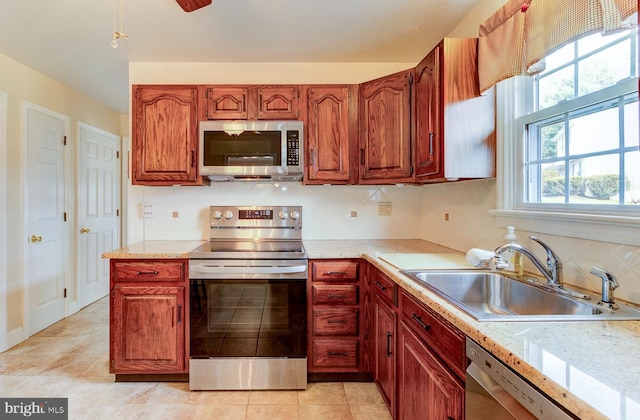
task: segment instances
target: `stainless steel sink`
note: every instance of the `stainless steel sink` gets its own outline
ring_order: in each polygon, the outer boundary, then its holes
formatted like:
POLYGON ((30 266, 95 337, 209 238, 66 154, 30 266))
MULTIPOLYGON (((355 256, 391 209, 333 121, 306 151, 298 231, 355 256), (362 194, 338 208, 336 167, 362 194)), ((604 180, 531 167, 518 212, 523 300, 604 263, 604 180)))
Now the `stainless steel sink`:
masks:
POLYGON ((592 302, 567 296, 531 283, 511 278, 495 272, 469 270, 463 271, 419 270, 405 270, 401 272, 480 321, 585 321, 608 320, 640 320, 640 310, 622 305, 616 310, 609 309, 592 302))

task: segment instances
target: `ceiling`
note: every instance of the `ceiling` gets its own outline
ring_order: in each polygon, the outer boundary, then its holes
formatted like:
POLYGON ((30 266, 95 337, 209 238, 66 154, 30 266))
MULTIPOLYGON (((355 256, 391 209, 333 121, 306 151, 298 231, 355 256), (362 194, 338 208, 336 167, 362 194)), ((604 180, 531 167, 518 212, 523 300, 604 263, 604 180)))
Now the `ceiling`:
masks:
MULTIPOLYGON (((184 12, 174 0, 123 0, 123 32, 129 36, 129 40, 120 40, 116 50, 110 46, 114 29, 114 0, 0 0, 0 53, 5 55, 45 75, 75 89, 124 114, 128 113, 128 62, 402 62, 416 63, 460 22, 478 1, 468 0, 214 0, 211 5, 190 13, 184 12)), ((120 0, 115 0, 117 7, 116 30, 120 30, 120 0)))

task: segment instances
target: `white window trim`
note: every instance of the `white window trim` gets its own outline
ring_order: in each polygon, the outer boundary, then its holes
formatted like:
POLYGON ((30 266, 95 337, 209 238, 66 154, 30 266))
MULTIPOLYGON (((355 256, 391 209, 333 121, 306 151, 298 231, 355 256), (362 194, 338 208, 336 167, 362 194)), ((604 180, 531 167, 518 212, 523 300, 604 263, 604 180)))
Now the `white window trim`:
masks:
POLYGON ((497 157, 496 161, 497 183, 497 208, 488 212, 496 217, 497 223, 499 227, 514 226, 519 230, 629 245, 640 246, 640 214, 619 216, 600 214, 572 213, 557 211, 538 211, 517 209, 518 185, 520 181, 517 151, 517 143, 523 141, 524 135, 516 119, 527 112, 527 99, 522 95, 516 95, 515 92, 532 91, 527 84, 533 83, 532 78, 516 77, 498 83, 496 91, 497 97, 496 123, 497 127, 497 157))

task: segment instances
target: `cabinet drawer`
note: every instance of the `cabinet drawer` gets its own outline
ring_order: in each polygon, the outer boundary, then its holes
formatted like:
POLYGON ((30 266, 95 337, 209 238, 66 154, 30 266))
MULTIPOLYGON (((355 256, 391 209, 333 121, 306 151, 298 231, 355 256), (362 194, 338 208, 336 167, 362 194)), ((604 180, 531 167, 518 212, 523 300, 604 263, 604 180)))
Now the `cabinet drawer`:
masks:
POLYGON ((358 261, 346 260, 329 260, 325 261, 310 261, 312 281, 358 281, 358 271, 359 265, 358 261))
POLYGON ((326 309, 313 309, 312 332, 313 335, 358 335, 358 308, 342 308, 338 309, 328 308, 326 309))
POLYGON ((111 265, 111 274, 113 281, 162 281, 181 282, 186 280, 186 262, 183 260, 157 260, 159 261, 149 260, 142 261, 136 260, 112 260, 111 265))
POLYGON ((465 349, 465 336, 460 332, 431 310, 427 308, 413 298, 403 292, 401 295, 401 301, 403 322, 423 340, 428 345, 462 378, 464 378, 467 365, 465 349))
POLYGON ((358 353, 359 343, 357 339, 347 340, 329 340, 315 339, 312 344, 312 366, 319 368, 358 368, 358 353))
POLYGON ((372 282, 372 286, 376 293, 384 298, 395 306, 397 306, 398 302, 398 288, 397 284, 392 281, 386 276, 377 270, 372 270, 375 274, 373 275, 372 282))
POLYGON ((312 294, 313 304, 349 305, 354 305, 358 304, 359 296, 359 287, 356 285, 332 285, 312 285, 312 294))

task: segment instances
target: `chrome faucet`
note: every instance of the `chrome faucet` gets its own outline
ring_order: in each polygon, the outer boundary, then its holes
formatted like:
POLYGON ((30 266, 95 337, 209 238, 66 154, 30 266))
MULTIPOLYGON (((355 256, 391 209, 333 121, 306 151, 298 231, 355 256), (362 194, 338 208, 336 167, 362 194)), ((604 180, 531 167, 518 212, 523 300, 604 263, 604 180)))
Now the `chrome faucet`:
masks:
POLYGON ((517 243, 507 243, 500 246, 495 250, 496 255, 501 257, 502 253, 509 249, 515 251, 519 252, 526 256, 542 274, 543 274, 547 281, 547 285, 558 288, 562 288, 563 286, 562 262, 558 255, 547 245, 535 236, 529 236, 530 239, 538 243, 544 248, 547 253, 547 267, 528 249, 517 243))
POLYGON ((592 266, 591 273, 601 278, 602 282, 601 300, 597 303, 610 309, 617 309, 618 305, 615 303, 614 296, 614 291, 619 285, 616 278, 613 274, 606 270, 596 266, 592 266))

